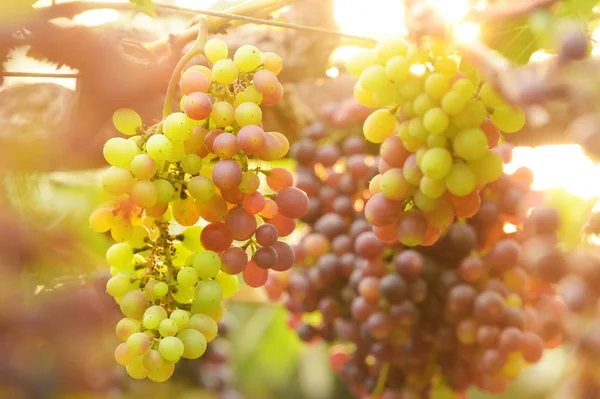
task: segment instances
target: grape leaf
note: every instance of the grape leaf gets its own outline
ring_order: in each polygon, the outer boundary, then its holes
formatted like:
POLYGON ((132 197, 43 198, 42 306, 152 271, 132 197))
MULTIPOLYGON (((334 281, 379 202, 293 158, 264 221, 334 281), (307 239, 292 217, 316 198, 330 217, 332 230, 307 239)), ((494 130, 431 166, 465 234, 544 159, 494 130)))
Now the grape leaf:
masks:
POLYGON ((510 20, 487 24, 482 32, 481 37, 485 44, 496 50, 509 59, 517 64, 525 64, 529 61, 530 55, 541 47, 537 36, 531 28, 527 17, 518 17, 510 20))
POLYGON ((140 11, 148 15, 153 17, 156 16, 156 10, 152 0, 130 0, 130 3, 135 4, 140 11))
POLYGON ((557 13, 561 16, 568 17, 574 17, 579 18, 586 21, 594 14, 593 9, 599 2, 598 0, 563 0, 559 5, 557 13))

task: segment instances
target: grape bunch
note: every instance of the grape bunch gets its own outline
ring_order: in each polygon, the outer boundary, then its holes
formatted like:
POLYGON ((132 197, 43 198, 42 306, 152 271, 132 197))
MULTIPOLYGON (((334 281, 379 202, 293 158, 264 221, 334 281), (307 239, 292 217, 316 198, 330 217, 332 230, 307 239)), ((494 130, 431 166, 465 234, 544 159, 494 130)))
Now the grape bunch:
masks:
POLYGON ((478 192, 487 184, 496 180, 502 175, 503 165, 502 158, 495 149, 503 133, 516 133, 526 124, 524 111, 505 102, 488 82, 477 85, 461 71, 449 46, 437 39, 430 39, 422 46, 414 44, 408 45, 400 39, 388 39, 378 43, 375 49, 359 53, 348 60, 347 70, 359 79, 354 88, 354 93, 360 104, 376 108, 366 120, 363 127, 364 135, 368 141, 380 144, 379 175, 374 178, 369 186, 372 196, 365 207, 365 216, 371 224, 390 233, 396 231, 397 239, 406 246, 431 245, 448 229, 455 217, 464 218, 473 216, 478 208, 478 192))
POLYGON ((261 53, 255 46, 243 45, 230 60, 227 46, 222 40, 210 39, 201 49, 212 67, 193 66, 180 73, 173 73, 172 83, 177 83, 181 92, 181 112, 168 112, 160 123, 145 129, 139 116, 132 110, 118 110, 112 119, 118 131, 131 137, 110 138, 104 146, 104 157, 111 166, 102 177, 102 186, 113 198, 90 215, 90 225, 97 232, 109 232, 116 243, 107 250, 106 257, 112 276, 105 287, 118 303, 125 317, 116 326, 116 334, 123 342, 115 350, 115 357, 132 378, 165 381, 171 376, 180 358, 195 359, 203 355, 207 346, 218 334, 217 322, 223 315, 223 299, 233 296, 238 288, 237 275, 241 273, 246 284, 257 288, 265 283, 269 269, 283 271, 293 266, 294 252, 291 246, 279 239, 294 231, 296 219, 303 217, 309 208, 309 199, 303 191, 295 187, 291 173, 283 168, 265 168, 266 163, 285 157, 289 149, 289 142, 283 134, 263 130, 261 106, 275 105, 282 97, 283 89, 277 78, 282 66, 281 58, 273 53, 261 53))
MULTIPOLYGON (((310 342, 321 339, 335 344, 331 349, 332 366, 358 397, 403 398, 459 398, 471 385, 495 393, 503 392, 527 365, 539 361, 545 348, 555 347, 561 342, 562 332, 560 321, 565 309, 558 299, 553 285, 564 273, 564 254, 557 246, 558 217, 554 210, 540 205, 540 195, 530 190, 532 173, 523 167, 511 175, 503 175, 477 193, 477 208, 469 222, 451 222, 442 237, 430 245, 409 249, 397 242, 394 231, 372 226, 365 220, 360 207, 349 213, 332 212, 335 195, 330 185, 322 185, 318 191, 305 184, 311 203, 311 209, 304 219, 312 227, 296 249, 296 265, 283 280, 274 275, 270 290, 281 295, 291 313, 290 322, 301 339, 310 342)), ((300 162, 301 141, 292 150, 300 164, 299 185, 310 170, 325 183, 329 177, 321 162, 300 162)), ((511 148, 501 144, 498 149, 504 160, 509 161, 511 148)), ((354 195, 359 199, 364 186, 356 185, 354 195)), ((311 152, 317 156, 320 146, 311 152)))

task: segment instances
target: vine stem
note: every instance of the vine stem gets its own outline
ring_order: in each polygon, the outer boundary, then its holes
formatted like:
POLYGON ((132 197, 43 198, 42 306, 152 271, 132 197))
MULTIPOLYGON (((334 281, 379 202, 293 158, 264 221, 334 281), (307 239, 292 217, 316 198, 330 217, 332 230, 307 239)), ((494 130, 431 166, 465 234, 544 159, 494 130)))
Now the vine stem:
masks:
POLYGON ((371 394, 371 396, 376 398, 382 394, 384 390, 388 375, 390 367, 390 363, 389 362, 385 362, 382 366, 380 370, 380 371, 375 388, 371 394))
POLYGON ((178 83, 184 68, 195 56, 204 51, 204 47, 206 43, 208 34, 208 21, 204 18, 200 18, 198 21, 198 34, 195 43, 182 57, 177 64, 170 78, 167 90, 163 107, 163 119, 170 115, 172 112, 172 105, 178 83))

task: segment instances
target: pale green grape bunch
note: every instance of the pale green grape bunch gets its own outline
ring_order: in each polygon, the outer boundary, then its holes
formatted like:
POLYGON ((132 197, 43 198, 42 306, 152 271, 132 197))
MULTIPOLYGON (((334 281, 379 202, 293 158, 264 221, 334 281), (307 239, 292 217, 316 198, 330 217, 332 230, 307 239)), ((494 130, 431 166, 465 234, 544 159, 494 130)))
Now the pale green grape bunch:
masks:
POLYGON ((170 378, 180 358, 197 359, 204 354, 208 343, 218 336, 217 322, 223 317, 224 302, 239 290, 239 276, 251 287, 261 287, 266 281, 269 268, 283 272, 292 266, 294 259, 292 247, 281 241, 268 242, 273 257, 265 260, 251 258, 260 246, 254 236, 260 224, 272 223, 279 238, 290 234, 297 220, 308 211, 309 200, 305 193, 293 186, 293 179, 287 170, 279 171, 265 181, 270 169, 266 163, 284 157, 289 150, 289 142, 284 134, 263 129, 263 107, 277 104, 283 96, 283 87, 277 77, 282 68, 282 59, 276 53, 263 53, 253 45, 243 45, 229 58, 228 46, 220 39, 209 39, 202 50, 209 61, 209 66, 193 66, 171 78, 179 82, 180 110, 169 113, 156 125, 145 127, 139 115, 131 109, 117 110, 112 118, 116 130, 126 136, 108 139, 102 153, 110 166, 101 177, 102 188, 114 198, 102 205, 90 216, 89 224, 97 233, 109 233, 116 242, 105 252, 111 275, 105 289, 119 305, 124 317, 116 326, 116 334, 122 342, 115 350, 115 360, 124 367, 132 378, 162 382, 170 378), (269 197, 262 194, 266 188, 270 191, 269 197))
POLYGON ((432 245, 443 234, 455 217, 466 218, 473 216, 480 207, 479 191, 488 184, 500 178, 503 172, 503 160, 497 146, 503 138, 502 134, 512 134, 522 129, 526 122, 524 110, 507 103, 494 89, 490 83, 473 80, 459 70, 459 56, 449 45, 438 39, 426 38, 424 45, 409 44, 401 39, 387 39, 379 42, 373 50, 362 51, 349 59, 346 66, 348 71, 359 79, 354 88, 355 97, 362 104, 375 109, 364 123, 363 130, 366 140, 380 144, 380 173, 370 186, 372 197, 366 204, 365 212, 368 220, 382 231, 388 231, 396 225, 399 241, 406 245, 432 245))

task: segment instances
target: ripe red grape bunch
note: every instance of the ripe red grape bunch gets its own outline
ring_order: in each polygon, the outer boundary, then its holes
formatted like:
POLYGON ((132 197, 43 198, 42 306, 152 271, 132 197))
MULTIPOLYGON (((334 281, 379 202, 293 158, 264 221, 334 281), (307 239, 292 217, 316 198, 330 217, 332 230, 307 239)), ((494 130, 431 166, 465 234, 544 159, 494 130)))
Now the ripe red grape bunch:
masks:
POLYGON ((282 66, 282 59, 274 53, 262 53, 254 46, 244 45, 235 52, 233 59, 228 58, 228 47, 222 40, 212 39, 205 43, 196 42, 197 53, 203 52, 212 67, 198 66, 176 68, 170 86, 176 88, 177 79, 181 93, 181 112, 166 112, 161 122, 144 130, 140 117, 133 110, 118 110, 112 119, 118 131, 131 137, 109 139, 104 148, 104 156, 111 166, 102 177, 103 189, 115 198, 95 211, 90 218, 90 225, 97 232, 110 232, 116 242, 106 253, 112 276, 106 288, 119 304, 125 317, 117 324, 116 333, 124 342, 117 347, 115 357, 132 378, 165 382, 171 375, 179 358, 195 359, 203 355, 207 344, 217 336, 217 322, 223 314, 223 299, 232 296, 238 289, 238 273, 252 288, 265 284, 269 269, 281 271, 292 267, 294 250, 279 238, 290 234, 295 229, 295 221, 308 211, 309 201, 305 193, 294 187, 291 172, 281 168, 265 168, 265 162, 281 159, 289 150, 288 140, 282 133, 263 131, 261 106, 275 105, 282 97, 283 89, 277 78, 282 66), (266 181, 270 193, 259 191, 266 181))
POLYGON ((390 230, 396 229, 399 241, 408 246, 431 245, 447 230, 455 216, 465 218, 473 216, 478 208, 478 193, 486 184, 498 179, 502 175, 503 165, 501 156, 494 150, 503 133, 515 133, 525 125, 525 115, 522 109, 507 104, 487 82, 478 85, 459 70, 455 55, 445 43, 432 39, 423 46, 409 45, 399 39, 390 39, 379 42, 374 50, 360 53, 350 59, 346 65, 350 73, 360 78, 354 89, 355 97, 364 105, 378 108, 365 121, 363 131, 367 140, 381 144, 380 174, 374 178, 370 186, 372 197, 366 206, 365 216, 373 225, 390 230))

